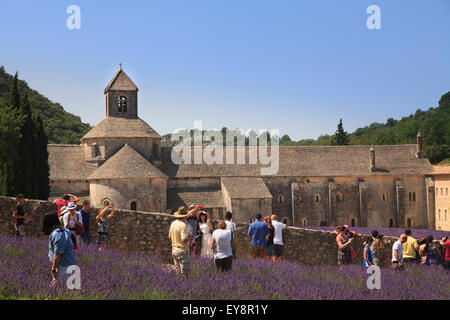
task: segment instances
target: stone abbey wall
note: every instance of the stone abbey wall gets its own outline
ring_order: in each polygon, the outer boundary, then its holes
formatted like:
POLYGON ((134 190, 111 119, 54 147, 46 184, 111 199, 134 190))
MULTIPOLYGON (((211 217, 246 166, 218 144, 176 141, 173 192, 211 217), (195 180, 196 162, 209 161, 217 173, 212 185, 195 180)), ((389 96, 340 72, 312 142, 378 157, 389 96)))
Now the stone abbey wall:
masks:
MULTIPOLYGON (((109 247, 121 250, 139 251, 157 254, 167 262, 171 262, 171 250, 168 232, 170 224, 175 218, 171 215, 160 213, 147 213, 122 210, 116 210, 115 216, 110 220, 109 225, 110 242, 109 247)), ((285 259, 311 265, 336 265, 337 257, 337 244, 333 233, 324 231, 290 228, 283 231, 284 249, 284 255, 285 259)), ((43 216, 48 212, 57 212, 56 204, 46 201, 26 200, 24 208, 27 215, 32 217, 32 221, 26 223, 27 236, 34 236, 45 237, 41 232, 43 216)), ((0 197, 0 233, 13 234, 15 221, 12 217, 12 212, 15 205, 15 198, 0 197)), ((238 230, 236 236, 238 244, 238 256, 250 256, 250 240, 247 236, 248 223, 237 223, 238 230)), ((392 245, 396 239, 392 237, 384 237, 385 248, 381 257, 381 264, 385 266, 389 265, 392 245)), ((357 235, 353 246, 358 255, 354 260, 354 264, 362 264, 362 237, 357 235)), ((99 209, 92 208, 91 213, 91 231, 92 243, 96 243, 97 224, 95 222, 95 216, 99 209)))

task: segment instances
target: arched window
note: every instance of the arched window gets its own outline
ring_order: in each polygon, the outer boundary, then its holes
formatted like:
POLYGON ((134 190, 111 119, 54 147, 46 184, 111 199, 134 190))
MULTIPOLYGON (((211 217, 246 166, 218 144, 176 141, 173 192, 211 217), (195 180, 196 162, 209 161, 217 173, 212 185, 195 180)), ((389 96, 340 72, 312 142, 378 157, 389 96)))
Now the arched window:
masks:
POLYGON ((441 221, 441 209, 438 209, 438 221, 441 221))
POLYGON ((136 211, 137 209, 137 202, 135 201, 131 201, 130 206, 130 210, 136 211))
POLYGON ((413 201, 416 201, 416 195, 414 191, 413 194, 413 201))
POLYGON ((443 196, 443 187, 441 187, 441 196, 443 196))
POLYGON ((393 219, 391 219, 393 218, 389 219, 389 226, 391 229, 394 225, 393 219))
POLYGON ((284 196, 280 194, 278 197, 278 203, 280 203, 284 202, 284 196))
POLYGON ((118 97, 118 112, 122 112, 126 113, 127 111, 127 98, 124 96, 122 95, 118 97))
POLYGON ((409 218, 407 220, 407 227, 410 228, 412 227, 412 220, 413 219, 409 218))
POLYGON ((155 202, 155 212, 160 212, 161 209, 160 206, 161 201, 158 199, 156 199, 155 202))
POLYGON ((315 193, 314 196, 314 201, 316 202, 320 202, 321 200, 321 194, 319 193, 315 193))
POLYGON ((413 193, 409 192, 409 201, 412 201, 412 194, 413 193))
POLYGON ((338 202, 342 202, 343 200, 343 194, 341 192, 337 192, 336 195, 336 201, 338 202))
POLYGON ((382 194, 382 199, 383 201, 387 201, 387 194, 388 193, 384 192, 382 194))
POLYGON ((305 217, 303 220, 303 226, 306 227, 307 225, 307 220, 305 217))
POLYGON ((355 227, 356 223, 355 219, 353 219, 355 218, 351 219, 351 226, 354 227, 355 227))
POLYGON ((444 221, 447 222, 447 209, 445 209, 444 217, 444 221))

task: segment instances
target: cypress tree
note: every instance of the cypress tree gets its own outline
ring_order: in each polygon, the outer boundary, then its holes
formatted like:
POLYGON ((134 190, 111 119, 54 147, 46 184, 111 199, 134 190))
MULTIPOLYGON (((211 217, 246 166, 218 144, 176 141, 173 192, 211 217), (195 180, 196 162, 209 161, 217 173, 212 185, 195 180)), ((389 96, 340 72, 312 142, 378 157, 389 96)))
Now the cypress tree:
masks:
POLYGON ((344 131, 342 120, 341 118, 340 121, 337 127, 337 130, 332 140, 332 145, 347 145, 349 144, 349 140, 348 133, 344 131))
POLYGON ((35 151, 34 174, 35 178, 34 180, 35 198, 42 200, 47 200, 49 196, 50 189, 48 155, 47 145, 48 143, 48 138, 45 132, 42 120, 39 114, 34 114, 33 117, 34 139, 35 143, 35 151))
POLYGON ((18 73, 16 72, 14 77, 13 79, 13 83, 11 88, 10 99, 10 106, 15 109, 20 109, 20 97, 18 89, 18 73))

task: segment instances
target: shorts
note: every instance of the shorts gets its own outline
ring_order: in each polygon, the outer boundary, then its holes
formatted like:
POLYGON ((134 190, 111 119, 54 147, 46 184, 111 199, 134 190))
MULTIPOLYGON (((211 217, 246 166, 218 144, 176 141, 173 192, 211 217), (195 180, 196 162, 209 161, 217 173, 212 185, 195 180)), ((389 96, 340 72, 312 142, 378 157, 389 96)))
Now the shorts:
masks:
POLYGON ((266 247, 266 255, 269 256, 273 256, 274 254, 274 244, 267 244, 266 247))
POLYGON ((231 256, 224 258, 220 259, 216 259, 214 260, 216 268, 218 272, 223 271, 227 271, 232 269, 232 266, 233 256, 231 256))
POLYGON ((22 238, 26 236, 25 231, 25 226, 23 224, 19 225, 16 224, 15 227, 16 232, 17 236, 22 237, 22 238))
POLYGON ((184 252, 172 251, 172 255, 174 260, 174 264, 179 272, 182 274, 187 274, 190 272, 191 266, 191 261, 190 252, 188 251, 184 252))
POLYGON ((98 244, 107 244, 109 240, 108 235, 107 233, 101 232, 102 233, 98 233, 98 244))
POLYGON ((266 247, 253 247, 252 245, 251 252, 252 258, 265 258, 265 251, 266 247))
POLYGON ((351 264, 351 259, 350 252, 346 253, 339 251, 338 252, 338 258, 337 265, 347 265, 351 264))
POLYGON ((391 262, 392 266, 394 269, 395 270, 405 270, 405 269, 404 265, 400 266, 398 262, 391 262))
POLYGON ((274 244, 274 255, 278 257, 281 257, 283 254, 283 245, 274 244))

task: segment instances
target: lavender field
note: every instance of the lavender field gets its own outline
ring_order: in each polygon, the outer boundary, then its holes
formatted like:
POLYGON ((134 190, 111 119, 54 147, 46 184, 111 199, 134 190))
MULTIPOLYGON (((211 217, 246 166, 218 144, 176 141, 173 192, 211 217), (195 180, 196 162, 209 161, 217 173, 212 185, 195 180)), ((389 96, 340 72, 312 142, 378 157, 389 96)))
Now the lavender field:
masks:
POLYGON ((349 266, 341 270, 335 266, 320 266, 312 267, 290 262, 270 262, 239 259, 234 262, 232 273, 217 275, 212 261, 193 257, 192 276, 187 280, 178 277, 171 267, 163 263, 156 257, 148 254, 126 253, 110 250, 99 253, 94 246, 77 250, 77 262, 81 269, 81 290, 68 290, 62 284, 53 288, 49 286, 50 280, 50 263, 47 257, 49 241, 35 238, 19 240, 15 237, 0 234, 0 299, 181 299, 199 300, 206 299, 388 299, 450 299, 450 273, 438 267, 409 266, 406 271, 400 274, 388 269, 382 269, 381 290, 368 290, 365 282, 369 276, 361 266, 349 266))
MULTIPOLYGON (((378 228, 354 227, 350 227, 351 230, 355 231, 359 234, 371 235, 373 230, 377 230, 380 235, 398 237, 405 231, 405 228, 378 228)), ((419 239, 422 237, 426 237, 430 235, 433 236, 434 240, 441 240, 443 237, 450 236, 450 231, 435 230, 421 229, 412 229, 411 227, 412 232, 412 236, 417 239, 419 239)), ((329 226, 325 227, 299 227, 297 228, 306 229, 318 230, 329 231, 334 231, 336 227, 329 226)))

